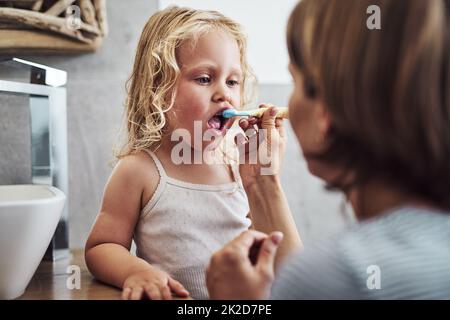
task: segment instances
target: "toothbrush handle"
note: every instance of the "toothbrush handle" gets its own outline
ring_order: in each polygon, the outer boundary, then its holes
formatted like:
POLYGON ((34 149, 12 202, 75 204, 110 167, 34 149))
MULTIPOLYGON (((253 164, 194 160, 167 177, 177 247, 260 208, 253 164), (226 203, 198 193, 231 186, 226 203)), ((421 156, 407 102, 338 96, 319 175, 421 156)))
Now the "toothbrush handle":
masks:
MULTIPOLYGON (((261 108, 245 111, 250 115, 248 116, 257 117, 262 117, 263 113, 268 109, 270 108, 266 107, 263 107, 265 108, 261 108)), ((288 117, 288 108, 286 107, 278 107, 277 109, 278 111, 276 115, 276 118, 282 118, 287 119, 288 117)))

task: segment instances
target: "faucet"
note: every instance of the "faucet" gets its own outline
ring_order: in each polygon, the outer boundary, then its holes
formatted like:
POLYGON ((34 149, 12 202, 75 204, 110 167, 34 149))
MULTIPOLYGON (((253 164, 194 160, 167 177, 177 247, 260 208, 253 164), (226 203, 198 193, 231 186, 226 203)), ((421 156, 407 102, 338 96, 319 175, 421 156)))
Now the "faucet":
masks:
MULTIPOLYGON (((67 134, 66 94, 67 72, 14 57, 0 58, 0 67, 3 65, 22 68, 30 71, 30 82, 21 82, 0 80, 0 93, 24 95, 29 97, 31 144, 31 164, 32 184, 38 184, 51 185, 61 190, 68 197, 68 167, 67 134)), ((68 209, 68 202, 66 202, 61 218, 47 250, 44 256, 44 260, 55 261, 69 256, 68 221, 69 214, 68 209)))

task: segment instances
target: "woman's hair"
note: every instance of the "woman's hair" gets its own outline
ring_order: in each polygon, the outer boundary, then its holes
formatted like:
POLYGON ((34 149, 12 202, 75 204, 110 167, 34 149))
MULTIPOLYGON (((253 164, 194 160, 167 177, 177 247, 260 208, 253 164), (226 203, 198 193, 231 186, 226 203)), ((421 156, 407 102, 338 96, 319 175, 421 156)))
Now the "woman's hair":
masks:
POLYGON ((126 117, 127 124, 126 140, 120 151, 115 155, 119 159, 133 152, 145 149, 155 149, 160 143, 167 120, 165 114, 174 104, 176 93, 176 84, 180 74, 180 65, 177 58, 180 46, 186 41, 191 41, 194 46, 199 37, 211 31, 224 31, 231 35, 237 42, 240 53, 243 76, 241 83, 241 104, 238 108, 246 105, 251 97, 254 79, 253 73, 247 62, 246 53, 247 48, 246 38, 240 25, 216 11, 205 11, 171 6, 152 15, 144 27, 138 44, 132 73, 127 82, 126 117))
POLYGON ((309 156, 346 169, 338 179, 329 183, 329 187, 347 190, 374 178, 383 179, 404 192, 424 197, 443 208, 450 209, 450 0, 363 0, 353 1, 331 0, 303 0, 296 7, 290 17, 287 29, 287 44, 291 62, 303 75, 305 93, 311 99, 321 99, 331 117, 331 128, 326 138, 327 145, 323 153, 309 156), (381 14, 381 29, 369 30, 367 21, 371 15, 368 7, 377 4, 381 14))

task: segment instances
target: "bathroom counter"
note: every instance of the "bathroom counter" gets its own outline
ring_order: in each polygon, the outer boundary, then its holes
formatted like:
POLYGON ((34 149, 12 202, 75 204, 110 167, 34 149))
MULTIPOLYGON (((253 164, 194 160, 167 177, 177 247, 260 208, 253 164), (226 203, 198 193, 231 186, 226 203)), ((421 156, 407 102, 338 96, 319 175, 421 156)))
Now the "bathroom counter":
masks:
POLYGON ((89 272, 84 261, 84 250, 80 249, 71 251, 71 257, 53 262, 47 261, 42 261, 23 295, 17 298, 23 300, 33 300, 37 299, 42 300, 97 300, 101 299, 114 300, 121 298, 121 290, 111 286, 106 285, 95 280, 89 272), (66 282, 70 282, 74 287, 75 281, 71 281, 76 273, 73 268, 68 270, 68 266, 79 266, 80 282, 80 289, 68 289, 66 282))
POLYGON ((53 262, 43 261, 39 266, 23 295, 18 298, 20 300, 106 300, 117 300, 121 298, 121 290, 111 286, 102 283, 95 280, 88 270, 84 260, 84 250, 80 249, 71 251, 71 257, 53 262), (76 281, 72 281, 76 273, 73 269, 67 268, 70 266, 79 266, 80 282, 80 289, 68 289, 67 282, 74 287, 76 281))

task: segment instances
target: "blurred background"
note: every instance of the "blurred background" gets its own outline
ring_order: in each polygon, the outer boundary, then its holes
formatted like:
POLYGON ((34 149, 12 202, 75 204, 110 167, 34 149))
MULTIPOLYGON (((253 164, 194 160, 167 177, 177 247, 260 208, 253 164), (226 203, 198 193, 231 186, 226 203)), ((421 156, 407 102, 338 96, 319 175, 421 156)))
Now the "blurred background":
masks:
MULTIPOLYGON (((286 107, 292 87, 291 79, 287 70, 288 61, 284 34, 288 15, 297 0, 253 0, 237 1, 215 0, 205 1, 133 0, 129 1, 107 0, 107 11, 109 34, 95 53, 55 55, 30 54, 16 54, 17 57, 67 71, 68 75, 67 92, 68 147, 69 169, 69 242, 71 248, 82 248, 100 207, 104 186, 112 169, 110 162, 114 159, 112 151, 123 123, 123 109, 125 98, 125 83, 130 73, 140 33, 148 18, 159 9, 172 4, 185 5, 202 9, 216 9, 235 19, 243 25, 249 37, 249 60, 259 79, 258 102, 267 102, 286 107)), ((298 228, 306 245, 321 237, 337 232, 353 220, 351 210, 340 193, 324 191, 323 183, 309 174, 297 142, 288 124, 289 142, 282 175, 282 182, 298 228)), ((26 97, 0 94, 0 185, 31 183, 30 135, 28 101, 26 97)), ((18 79, 23 76, 18 71, 1 69, 0 80, 18 79)))

